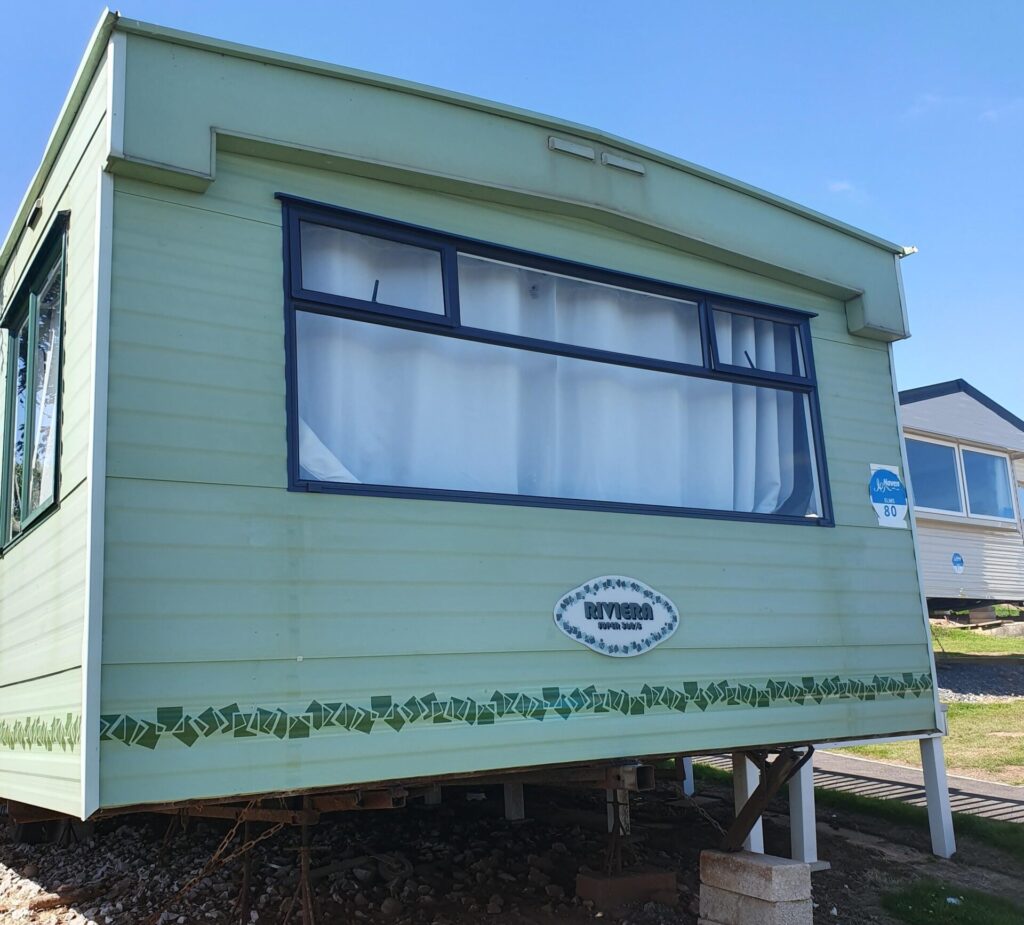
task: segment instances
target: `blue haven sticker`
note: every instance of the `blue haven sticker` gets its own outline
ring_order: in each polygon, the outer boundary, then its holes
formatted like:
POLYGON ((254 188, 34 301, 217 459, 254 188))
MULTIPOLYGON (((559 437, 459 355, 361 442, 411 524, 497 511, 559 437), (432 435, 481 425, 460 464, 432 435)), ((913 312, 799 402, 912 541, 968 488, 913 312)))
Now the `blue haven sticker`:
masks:
POLYGON ((956 574, 962 574, 964 571, 965 561, 962 555, 958 552, 954 552, 952 556, 952 565, 953 569, 956 574))
POLYGON ((873 465, 869 486, 869 498, 878 518, 879 525, 889 527, 906 528, 906 518, 908 510, 908 498, 906 488, 895 468, 873 465))

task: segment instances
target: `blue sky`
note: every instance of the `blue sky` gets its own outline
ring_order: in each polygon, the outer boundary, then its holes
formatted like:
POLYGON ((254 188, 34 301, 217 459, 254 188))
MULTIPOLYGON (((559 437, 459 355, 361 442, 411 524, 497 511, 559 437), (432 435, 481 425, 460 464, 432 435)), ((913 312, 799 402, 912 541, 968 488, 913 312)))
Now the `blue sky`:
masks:
MULTIPOLYGON (((795 0, 714 2, 522 1, 516 3, 317 0, 287 4, 265 0, 135 0, 121 10, 126 16, 432 84, 587 123, 744 180, 896 241, 921 248, 902 264, 914 337, 895 348, 901 388, 961 377, 1024 417, 1024 3, 1015 0, 845 3, 795 0)), ((101 7, 79 0, 39 0, 6 17, 0 64, 0 226, 7 227, 40 158, 44 144, 101 7)))

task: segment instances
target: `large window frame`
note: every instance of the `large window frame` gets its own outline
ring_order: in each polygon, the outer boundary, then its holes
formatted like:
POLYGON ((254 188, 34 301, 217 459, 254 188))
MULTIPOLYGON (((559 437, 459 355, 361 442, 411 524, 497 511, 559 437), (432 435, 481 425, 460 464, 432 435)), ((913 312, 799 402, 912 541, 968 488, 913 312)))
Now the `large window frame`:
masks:
POLYGON ((608 511, 833 527, 834 521, 810 332, 814 312, 751 301, 434 230, 279 192, 275 195, 282 205, 285 319, 288 490, 295 491, 474 502, 510 505, 608 511), (752 386, 770 387, 806 396, 813 457, 813 472, 821 507, 820 516, 733 511, 633 503, 314 480, 302 477, 299 464, 296 314, 301 311, 389 326, 420 332, 536 352, 752 386), (594 348, 462 325, 459 306, 458 257, 459 253, 697 304, 701 344, 701 365, 594 348), (444 316, 305 288, 302 281, 301 222, 309 222, 437 251, 440 255, 445 308, 444 316), (720 361, 712 313, 717 309, 793 326, 803 366, 803 375, 743 368, 720 361))
POLYGON ((67 231, 70 213, 61 211, 55 219, 14 296, 0 318, 0 328, 5 332, 6 376, 3 386, 4 411, 0 471, 0 550, 5 550, 18 542, 60 505, 62 432, 63 376, 65 346, 67 274, 67 231), (48 280, 59 268, 60 286, 57 324, 58 342, 54 373, 56 377, 51 440, 53 453, 52 486, 44 486, 48 496, 35 506, 30 506, 32 469, 28 464, 35 452, 36 374, 39 328, 39 299, 48 280), (17 394, 17 355, 20 330, 27 328, 26 394, 20 490, 21 505, 18 533, 12 534, 15 453, 14 440, 17 394))
MULTIPOLYGON (((1011 527, 1016 525, 1022 512, 1016 509, 1017 500, 1014 496, 1015 483, 1012 462, 1008 454, 1000 451, 967 443, 910 432, 906 434, 906 439, 914 441, 947 447, 953 450, 955 466, 955 474, 961 505, 959 510, 928 507, 914 503, 914 510, 922 514, 976 521, 986 521, 996 525, 1011 527), (996 457, 1003 460, 1011 498, 1011 506, 1015 509, 1010 517, 972 512, 969 489, 963 457, 964 451, 996 457)), ((908 472, 912 496, 913 494, 913 472, 908 472)))

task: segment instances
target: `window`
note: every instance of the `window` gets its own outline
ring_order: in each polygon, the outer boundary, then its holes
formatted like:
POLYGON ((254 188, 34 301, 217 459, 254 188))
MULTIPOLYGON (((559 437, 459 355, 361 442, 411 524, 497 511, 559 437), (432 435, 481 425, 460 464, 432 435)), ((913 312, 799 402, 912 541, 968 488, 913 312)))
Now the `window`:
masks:
POLYGON ((282 196, 289 258, 287 293, 290 485, 291 489, 831 524, 807 313, 716 299, 680 287, 499 247, 282 196))
POLYGON ((14 300, 2 323, 7 332, 4 364, 6 368, 5 421, 3 456, 3 489, 0 500, 3 522, 3 544, 16 538, 57 501, 58 485, 60 370, 64 292, 64 217, 60 218, 24 287, 14 300))
POLYGON ((1009 471, 1009 461, 1006 455, 980 449, 918 438, 907 438, 906 442, 910 477, 916 507, 924 510, 968 516, 1014 520, 1015 514, 1009 471))
POLYGON ((908 438, 906 442, 910 475, 916 507, 955 513, 963 513, 956 450, 955 446, 908 438))
POLYGON ((982 451, 963 448, 962 452, 969 511, 974 516, 987 516, 1008 519, 1014 519, 1014 510, 1008 471, 1008 459, 1004 456, 982 451))

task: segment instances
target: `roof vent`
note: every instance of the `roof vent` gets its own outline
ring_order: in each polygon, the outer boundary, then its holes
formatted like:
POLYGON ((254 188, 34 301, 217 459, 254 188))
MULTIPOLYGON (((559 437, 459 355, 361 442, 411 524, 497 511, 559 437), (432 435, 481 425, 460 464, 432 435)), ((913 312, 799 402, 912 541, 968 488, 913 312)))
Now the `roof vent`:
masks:
POLYGON ((43 202, 42 198, 37 198, 30 210, 26 223, 27 227, 34 230, 42 215, 43 209, 43 202))
POLYGON ((597 155, 594 148, 586 145, 553 136, 549 136, 548 141, 548 146, 550 150, 560 152, 593 161, 597 155))
POLYGON ((601 156, 601 163, 606 166, 609 166, 624 170, 640 175, 644 175, 646 171, 644 164, 638 161, 632 160, 610 152, 603 152, 601 156))

